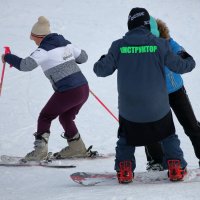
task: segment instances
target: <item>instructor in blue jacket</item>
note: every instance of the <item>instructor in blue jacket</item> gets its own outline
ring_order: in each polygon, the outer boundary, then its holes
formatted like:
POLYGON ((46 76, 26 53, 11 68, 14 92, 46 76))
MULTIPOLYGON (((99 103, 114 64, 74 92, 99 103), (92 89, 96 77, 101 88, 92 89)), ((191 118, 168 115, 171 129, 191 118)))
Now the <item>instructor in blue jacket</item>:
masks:
POLYGON ((183 153, 180 147, 180 141, 175 133, 175 129, 169 104, 168 93, 165 81, 165 66, 168 66, 169 69, 179 74, 190 72, 195 66, 195 62, 191 56, 185 52, 185 59, 183 59, 172 52, 168 42, 164 39, 158 38, 151 34, 149 22, 150 18, 148 11, 143 8, 134 8, 129 12, 128 23, 128 31, 123 38, 113 42, 107 54, 101 57, 94 65, 94 71, 98 77, 105 77, 111 75, 117 70, 118 102, 119 112, 119 124, 118 135, 119 139, 117 143, 115 167, 118 177, 119 183, 127 182, 131 182, 134 177, 135 161, 134 153, 136 146, 142 146, 156 142, 161 141, 163 145, 167 160, 172 160, 168 167, 170 180, 181 180, 185 174, 187 164, 183 157, 183 153), (174 167, 170 164, 175 164, 180 159, 180 164, 177 169, 177 173, 173 174, 170 170, 174 167), (131 171, 124 173, 124 167, 127 163, 130 160, 131 167, 131 171))

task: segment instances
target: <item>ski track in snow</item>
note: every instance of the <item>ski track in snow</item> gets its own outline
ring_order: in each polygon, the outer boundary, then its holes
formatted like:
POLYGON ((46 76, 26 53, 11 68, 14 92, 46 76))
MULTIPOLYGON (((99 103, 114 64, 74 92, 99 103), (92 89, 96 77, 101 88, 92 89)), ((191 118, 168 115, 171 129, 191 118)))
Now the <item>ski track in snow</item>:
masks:
MULTIPOLYGON (((176 1, 170 0, 162 1, 156 0, 152 1, 146 0, 75 0, 59 0, 55 1, 47 0, 40 1, 36 0, 8 0, 1 0, 0 17, 1 30, 0 53, 4 51, 3 46, 10 46, 12 52, 22 57, 26 57, 37 48, 29 39, 30 29, 40 15, 44 15, 50 20, 52 32, 57 32, 64 35, 68 40, 86 50, 89 55, 88 62, 80 66, 88 81, 92 90, 117 117, 117 97, 116 74, 105 79, 97 78, 93 72, 93 65, 101 55, 105 54, 113 41, 123 36, 127 30, 127 20, 128 14, 132 7, 145 7, 151 15, 165 21, 169 27, 172 37, 176 40, 195 58, 197 65, 193 72, 183 75, 185 85, 196 115, 200 119, 200 109, 199 104, 200 94, 199 90, 200 80, 200 61, 198 44, 200 43, 200 38, 198 34, 200 32, 199 21, 200 0, 180 0, 176 1)), ((70 164, 77 164, 77 169, 51 169, 36 167, 10 168, 0 167, 0 200, 62 200, 66 199, 85 200, 135 200, 178 200, 199 200, 200 196, 199 183, 184 184, 180 183, 175 183, 156 185, 121 185, 117 184, 106 186, 83 187, 71 181, 69 175, 77 171, 106 172, 113 172, 114 164, 114 157, 102 160, 77 160, 69 161, 70 164)), ((0 154, 4 154, 22 156, 33 149, 33 134, 36 130, 37 117, 40 111, 52 93, 51 85, 42 73, 42 69, 38 68, 29 73, 23 73, 7 66, 5 76, 2 94, 0 98, 0 154)), ((87 146, 93 144, 93 148, 102 153, 114 153, 117 133, 117 123, 94 98, 90 96, 87 102, 79 114, 76 120, 78 127, 87 146)), ((178 135, 189 166, 197 167, 197 160, 190 142, 175 118, 174 118, 178 135)), ((56 119, 52 124, 51 135, 49 143, 49 150, 54 152, 64 147, 66 143, 60 136, 63 130, 56 119)), ((146 162, 143 146, 136 149, 137 171, 144 171, 146 162)))

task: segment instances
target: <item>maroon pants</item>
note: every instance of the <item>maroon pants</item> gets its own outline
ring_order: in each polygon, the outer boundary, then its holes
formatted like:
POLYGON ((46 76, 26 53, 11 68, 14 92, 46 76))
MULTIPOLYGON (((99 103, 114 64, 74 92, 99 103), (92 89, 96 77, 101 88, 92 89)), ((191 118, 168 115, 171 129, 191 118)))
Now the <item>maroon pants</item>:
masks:
POLYGON ((50 128, 52 120, 53 120, 59 116, 59 120, 65 132, 65 136, 68 138, 72 138, 78 131, 78 130, 75 124, 74 120, 79 111, 82 106, 86 101, 89 95, 89 88, 87 84, 82 86, 81 86, 61 93, 57 92, 54 93, 49 100, 42 110, 39 116, 38 121, 37 133, 40 135, 46 132, 50 133, 50 128))

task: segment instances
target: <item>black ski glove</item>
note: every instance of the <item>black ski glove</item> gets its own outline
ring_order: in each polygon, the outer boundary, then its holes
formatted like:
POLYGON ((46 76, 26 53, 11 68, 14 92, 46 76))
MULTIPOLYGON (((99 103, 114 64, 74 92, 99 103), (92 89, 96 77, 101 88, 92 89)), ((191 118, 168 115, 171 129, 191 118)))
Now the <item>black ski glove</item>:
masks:
POLYGON ((106 56, 104 55, 102 55, 99 60, 99 61, 106 56))
POLYGON ((189 57, 193 57, 185 51, 181 51, 176 54, 178 55, 182 58, 185 59, 189 57))

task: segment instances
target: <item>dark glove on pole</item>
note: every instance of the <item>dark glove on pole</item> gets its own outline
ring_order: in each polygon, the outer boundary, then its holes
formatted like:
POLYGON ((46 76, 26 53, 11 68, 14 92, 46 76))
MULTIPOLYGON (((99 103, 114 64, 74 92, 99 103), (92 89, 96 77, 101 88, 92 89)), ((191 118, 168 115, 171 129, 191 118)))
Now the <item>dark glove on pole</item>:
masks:
POLYGON ((3 56, 2 54, 2 59, 3 65, 1 77, 0 88, 0 97, 1 95, 3 84, 4 76, 5 72, 5 69, 6 63, 4 59, 4 56, 9 53, 11 53, 10 50, 10 48, 8 47, 4 47, 5 49, 5 53, 3 56))

